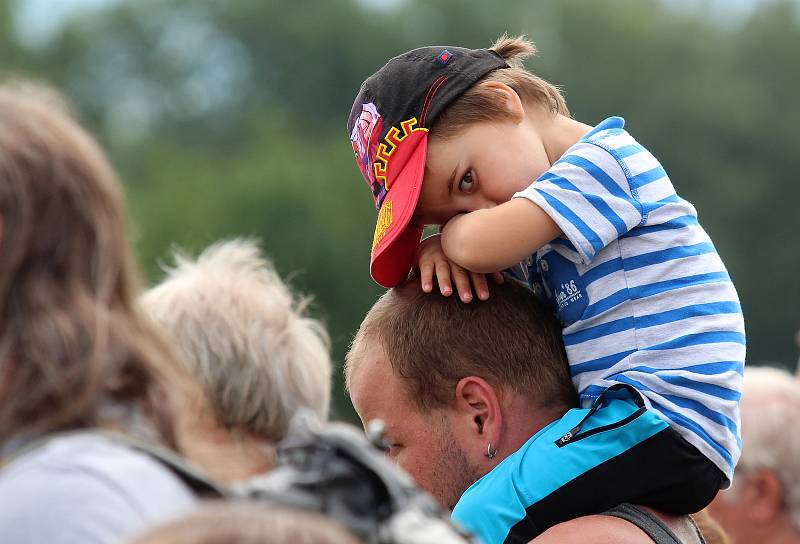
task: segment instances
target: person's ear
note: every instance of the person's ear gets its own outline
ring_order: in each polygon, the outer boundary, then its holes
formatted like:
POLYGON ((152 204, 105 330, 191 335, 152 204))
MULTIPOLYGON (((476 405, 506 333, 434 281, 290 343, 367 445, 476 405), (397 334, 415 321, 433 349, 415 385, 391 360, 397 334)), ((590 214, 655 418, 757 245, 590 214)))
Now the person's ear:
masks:
POLYGON ((481 377, 469 376, 461 379, 457 384, 455 390, 456 396, 455 407, 459 415, 467 420, 470 435, 477 447, 495 450, 499 447, 502 424, 502 413, 497 392, 494 387, 481 377))
POLYGON ((774 472, 766 469, 761 469, 748 474, 745 484, 744 497, 747 508, 748 516, 752 521, 760 523, 767 523, 780 516, 784 500, 784 491, 783 486, 774 472))
POLYGON ((518 123, 524 121, 526 112, 524 106, 520 97, 514 89, 503 83, 495 81, 489 81, 482 84, 485 88, 490 89, 497 95, 498 100, 502 103, 512 119, 518 123))

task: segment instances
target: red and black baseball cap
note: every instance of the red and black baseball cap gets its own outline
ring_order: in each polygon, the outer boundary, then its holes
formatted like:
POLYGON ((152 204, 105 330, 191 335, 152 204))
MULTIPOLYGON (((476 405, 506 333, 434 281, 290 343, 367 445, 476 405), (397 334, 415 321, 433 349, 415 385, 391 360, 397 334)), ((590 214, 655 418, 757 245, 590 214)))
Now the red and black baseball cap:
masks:
POLYGON ((469 49, 458 47, 425 47, 410 51, 392 59, 363 83, 352 108, 347 127, 359 168, 372 192, 378 214, 371 255, 370 272, 373 279, 383 287, 393 287, 403 281, 412 267, 414 256, 422 237, 422 229, 409 224, 417 204, 423 181, 429 130, 440 113, 454 100, 492 70, 509 67, 506 61, 497 53, 488 49, 469 49))

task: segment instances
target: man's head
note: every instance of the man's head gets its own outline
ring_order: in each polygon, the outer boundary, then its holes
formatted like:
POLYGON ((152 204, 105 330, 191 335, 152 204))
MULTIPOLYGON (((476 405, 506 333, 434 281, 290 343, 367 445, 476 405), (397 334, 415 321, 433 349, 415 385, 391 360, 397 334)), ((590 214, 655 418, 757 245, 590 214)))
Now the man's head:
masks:
POLYGON ((330 398, 331 372, 328 335, 321 323, 305 315, 306 302, 297 299, 252 241, 233 240, 216 244, 208 248, 195 260, 176 254, 174 268, 169 269, 167 278, 143 296, 143 305, 181 350, 190 372, 202 382, 212 408, 213 427, 233 432, 235 436, 275 443, 286 435, 292 416, 303 408, 309 409, 322 421, 327 419, 330 398))
POLYGON ((525 39, 502 36, 491 48, 474 50, 456 47, 428 47, 412 50, 391 60, 363 83, 350 114, 348 130, 360 170, 372 192, 379 213, 374 237, 370 270, 374 280, 387 287, 395 286, 406 277, 421 237, 422 225, 443 224, 457 213, 484 208, 506 201, 517 191, 528 185, 550 166, 537 120, 569 112, 558 88, 525 70, 522 60, 536 52, 533 44, 525 39))
POLYGON ((746 367, 744 377, 741 409, 743 446, 742 456, 736 469, 732 487, 720 493, 710 507, 713 514, 737 542, 781 541, 777 535, 790 535, 800 540, 800 435, 796 432, 800 425, 800 383, 786 371, 767 367, 746 367))
POLYGON ((526 441, 536 430, 574 406, 577 399, 569 377, 558 322, 526 288, 512 281, 494 287, 491 300, 474 304, 462 304, 457 298, 423 293, 418 282, 411 280, 385 294, 370 310, 357 333, 346 359, 346 382, 355 407, 365 425, 376 418, 384 421, 392 458, 447 507, 452 507, 466 488, 526 441))

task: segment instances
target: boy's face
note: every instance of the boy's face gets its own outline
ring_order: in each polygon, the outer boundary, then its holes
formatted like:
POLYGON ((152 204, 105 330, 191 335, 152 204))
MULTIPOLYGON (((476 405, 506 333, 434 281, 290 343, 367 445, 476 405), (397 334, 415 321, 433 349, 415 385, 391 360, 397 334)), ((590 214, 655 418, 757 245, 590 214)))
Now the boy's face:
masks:
POLYGON ((531 123, 526 121, 502 120, 476 123, 446 139, 438 139, 432 134, 428 144, 425 175, 419 200, 412 221, 417 226, 442 225, 456 215, 490 207, 509 201, 514 193, 527 187, 551 166, 540 135, 531 123))

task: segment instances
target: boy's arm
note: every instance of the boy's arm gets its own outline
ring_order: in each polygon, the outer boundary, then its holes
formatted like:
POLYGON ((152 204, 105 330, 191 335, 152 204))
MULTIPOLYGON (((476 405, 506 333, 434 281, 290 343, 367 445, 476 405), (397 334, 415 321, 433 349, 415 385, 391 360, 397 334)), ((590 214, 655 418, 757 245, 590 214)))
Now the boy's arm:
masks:
POLYGON ((523 260, 560 235, 562 231, 547 213, 528 199, 514 198, 509 201, 488 209, 478 210, 457 216, 448 221, 441 231, 443 252, 450 260, 470 271, 480 273, 489 273, 503 270, 523 260))

